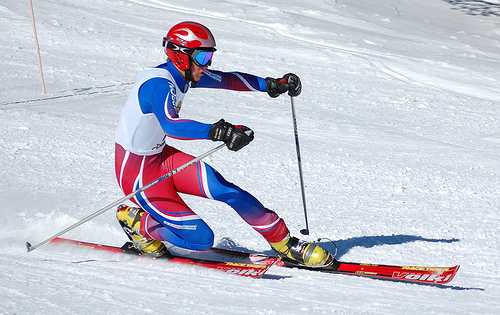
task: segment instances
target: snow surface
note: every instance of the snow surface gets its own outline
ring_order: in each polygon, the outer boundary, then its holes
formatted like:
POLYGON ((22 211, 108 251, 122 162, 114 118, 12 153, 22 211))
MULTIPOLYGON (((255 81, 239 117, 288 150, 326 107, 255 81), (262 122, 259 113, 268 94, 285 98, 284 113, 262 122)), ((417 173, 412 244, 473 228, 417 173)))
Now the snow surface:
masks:
MULTIPOLYGON (((2 0, 0 7, 0 189, 0 314, 327 314, 500 314, 500 217, 499 213, 500 195, 500 1, 444 0, 291 0, 287 1, 211 0, 172 1, 164 0, 57 0, 33 1, 47 94, 42 95, 28 1, 2 0), (171 26, 183 20, 196 20, 210 27, 218 42, 213 68, 227 71, 238 70, 266 77, 295 72, 303 79, 303 93, 295 100, 311 234, 306 240, 328 237, 337 243, 339 260, 373 263, 442 266, 462 265, 451 284, 438 286, 402 283, 273 267, 263 279, 248 279, 209 270, 151 260, 46 245, 28 254, 24 242, 36 244, 122 197, 113 175, 114 126, 130 88, 142 68, 163 62, 161 40, 171 26)), ((304 225, 289 97, 271 99, 264 93, 245 93, 193 89, 184 101, 182 115, 210 123, 221 119, 250 126, 256 133, 255 141, 240 152, 219 151, 206 160, 226 177, 250 192, 283 217, 296 236, 304 225)), ((268 244, 224 204, 187 196, 186 201, 213 227, 219 246, 271 254, 268 244)), ((126 241, 112 210, 64 235, 71 238, 116 245, 126 241)), ((215 147, 211 141, 169 142, 195 156, 215 147)), ((333 251, 333 246, 324 241, 320 242, 333 251)))

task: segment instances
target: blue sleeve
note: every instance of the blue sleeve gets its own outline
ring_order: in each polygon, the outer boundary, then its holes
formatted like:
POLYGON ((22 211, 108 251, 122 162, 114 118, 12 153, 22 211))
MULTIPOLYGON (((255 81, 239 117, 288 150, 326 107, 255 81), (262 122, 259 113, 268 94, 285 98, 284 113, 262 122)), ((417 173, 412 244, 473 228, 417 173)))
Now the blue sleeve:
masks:
POLYGON ((186 140, 201 139, 209 139, 208 135, 211 125, 202 123, 192 120, 179 118, 178 111, 175 105, 175 85, 167 79, 161 78, 154 78, 147 81, 140 87, 138 95, 139 102, 142 112, 145 114, 153 113, 157 118, 163 130, 169 137, 186 140))
POLYGON ((258 91, 265 92, 267 91, 265 81, 265 79, 254 75, 238 72, 225 72, 214 70, 206 70, 204 75, 202 76, 200 80, 195 87, 206 88, 211 88, 226 89, 238 91, 258 91))

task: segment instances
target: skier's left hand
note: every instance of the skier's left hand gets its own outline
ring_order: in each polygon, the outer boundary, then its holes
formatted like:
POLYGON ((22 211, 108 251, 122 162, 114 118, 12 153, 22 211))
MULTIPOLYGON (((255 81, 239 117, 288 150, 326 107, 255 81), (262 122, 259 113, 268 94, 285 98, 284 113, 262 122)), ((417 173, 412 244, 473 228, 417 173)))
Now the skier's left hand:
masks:
POLYGON ((292 73, 288 73, 284 77, 275 79, 270 77, 266 78, 266 88, 269 95, 274 98, 278 96, 283 93, 288 92, 288 95, 293 97, 298 96, 301 92, 302 85, 300 79, 297 75, 292 73))
POLYGON ((228 148, 233 151, 237 151, 239 150, 251 142, 254 138, 254 132, 249 128, 245 126, 239 125, 233 125, 227 122, 223 118, 217 122, 213 124, 209 131, 209 139, 216 141, 221 141, 225 142, 228 148))

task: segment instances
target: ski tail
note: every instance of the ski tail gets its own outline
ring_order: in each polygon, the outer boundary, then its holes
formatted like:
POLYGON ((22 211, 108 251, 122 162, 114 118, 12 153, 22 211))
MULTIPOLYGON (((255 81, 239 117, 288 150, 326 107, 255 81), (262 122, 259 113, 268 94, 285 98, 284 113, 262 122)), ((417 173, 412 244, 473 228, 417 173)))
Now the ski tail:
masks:
POLYGON ((50 244, 65 244, 74 245, 78 247, 84 248, 109 252, 116 253, 126 253, 121 249, 123 248, 112 246, 99 244, 80 241, 64 238, 57 237, 50 241, 50 244))

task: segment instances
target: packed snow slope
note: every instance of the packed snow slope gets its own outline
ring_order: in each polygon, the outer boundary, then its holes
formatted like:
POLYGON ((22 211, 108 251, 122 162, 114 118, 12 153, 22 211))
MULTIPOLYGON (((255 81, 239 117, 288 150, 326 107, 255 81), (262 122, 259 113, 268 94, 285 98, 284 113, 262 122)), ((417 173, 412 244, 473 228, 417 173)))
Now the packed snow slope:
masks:
MULTIPOLYGON (((500 1, 386 0, 291 0, 287 1, 209 0, 176 1, 164 0, 57 0, 33 1, 47 95, 42 94, 28 1, 2 0, 0 22, 0 313, 5 314, 391 314, 498 314, 500 310, 500 165, 500 1), (26 254, 25 241, 36 244, 122 197, 114 177, 114 130, 120 110, 141 68, 163 63, 162 38, 171 26, 183 20, 194 20, 209 26, 218 41, 213 69, 277 77, 293 71, 303 80, 303 92, 295 101, 311 235, 305 239, 330 238, 338 245, 338 260, 372 263, 435 266, 462 265, 455 279, 447 286, 417 285, 273 267, 263 279, 247 279, 208 270, 151 260, 46 245, 26 254)), ((255 131, 256 139, 241 152, 220 151, 206 159, 229 180, 255 195, 268 207, 277 211, 297 236, 304 222, 289 96, 270 99, 267 94, 198 89, 191 91, 184 101, 182 116, 213 124, 221 118, 233 123, 247 125, 255 131)), ((225 204, 186 196, 187 203, 213 227, 218 246, 271 254, 269 245, 225 204)), ((64 235, 83 240, 120 246, 126 239, 111 210, 64 235)), ((212 141, 168 142, 196 156, 216 146, 212 141)), ((336 248, 324 240, 320 242, 332 251, 336 248)))

